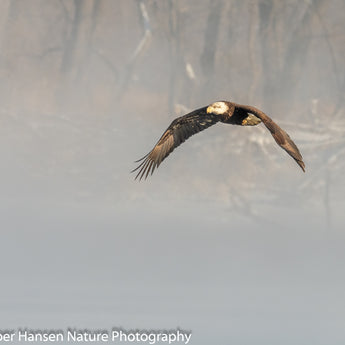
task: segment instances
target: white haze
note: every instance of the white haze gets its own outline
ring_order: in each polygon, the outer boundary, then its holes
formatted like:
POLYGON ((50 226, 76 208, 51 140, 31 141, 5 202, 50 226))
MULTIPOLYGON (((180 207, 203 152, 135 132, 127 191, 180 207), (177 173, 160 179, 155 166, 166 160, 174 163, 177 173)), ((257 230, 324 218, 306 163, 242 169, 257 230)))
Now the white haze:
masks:
POLYGON ((0 265, 1 278, 0 309, 1 330, 22 327, 33 329, 64 329, 71 327, 94 329, 121 327, 128 329, 172 329, 178 327, 192 331, 191 344, 343 344, 345 337, 344 218, 344 104, 345 6, 343 1, 179 1, 115 1, 30 0, 25 1, 2 1, 0 5, 0 146, 1 168, 0 223, 1 238, 0 265), (134 181, 134 161, 148 153, 174 117, 221 99, 254 105, 265 111, 287 131, 299 147, 305 159, 306 174, 278 147, 264 126, 246 128, 218 125, 191 138, 174 152, 147 181, 134 181))

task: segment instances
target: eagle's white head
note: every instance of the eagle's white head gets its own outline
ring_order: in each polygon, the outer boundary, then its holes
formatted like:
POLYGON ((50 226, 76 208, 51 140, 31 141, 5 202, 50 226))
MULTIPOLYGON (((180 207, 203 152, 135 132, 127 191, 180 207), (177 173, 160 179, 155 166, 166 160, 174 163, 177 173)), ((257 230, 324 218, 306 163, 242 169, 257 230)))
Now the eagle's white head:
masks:
POLYGON ((226 103, 222 101, 218 101, 218 102, 213 103, 207 107, 207 113, 211 113, 219 115, 225 114, 229 109, 229 107, 226 103))

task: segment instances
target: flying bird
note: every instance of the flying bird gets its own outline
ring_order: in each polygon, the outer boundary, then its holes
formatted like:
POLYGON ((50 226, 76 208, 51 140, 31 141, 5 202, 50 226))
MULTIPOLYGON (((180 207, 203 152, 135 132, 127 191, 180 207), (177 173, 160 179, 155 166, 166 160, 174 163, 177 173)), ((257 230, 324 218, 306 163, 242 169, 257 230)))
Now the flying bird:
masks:
POLYGON ((253 106, 236 104, 236 103, 224 101, 218 101, 207 106, 195 110, 174 120, 163 134, 154 147, 148 154, 135 162, 141 162, 137 168, 131 172, 138 171, 135 180, 139 177, 140 181, 145 176, 145 180, 149 174, 153 172, 172 151, 191 136, 213 125, 218 122, 235 125, 248 126, 254 126, 262 122, 271 133, 277 144, 287 152, 305 172, 305 165, 299 150, 288 134, 281 128, 268 116, 263 112, 253 106))

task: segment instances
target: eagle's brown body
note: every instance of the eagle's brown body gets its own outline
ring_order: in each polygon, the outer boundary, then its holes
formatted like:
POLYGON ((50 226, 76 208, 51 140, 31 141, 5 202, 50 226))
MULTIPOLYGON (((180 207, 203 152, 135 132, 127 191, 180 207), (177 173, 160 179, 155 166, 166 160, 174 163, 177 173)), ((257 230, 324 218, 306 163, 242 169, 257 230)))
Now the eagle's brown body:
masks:
POLYGON ((205 129, 218 122, 236 125, 248 126, 253 126, 263 122, 272 135, 276 142, 280 146, 291 156, 304 171, 305 167, 302 157, 297 147, 286 132, 282 129, 267 115, 255 107, 224 101, 219 101, 191 112, 174 120, 162 136, 151 152, 138 161, 144 160, 134 171, 139 170, 136 177, 142 179, 145 175, 145 179, 151 171, 152 173, 173 150, 191 136, 205 129))

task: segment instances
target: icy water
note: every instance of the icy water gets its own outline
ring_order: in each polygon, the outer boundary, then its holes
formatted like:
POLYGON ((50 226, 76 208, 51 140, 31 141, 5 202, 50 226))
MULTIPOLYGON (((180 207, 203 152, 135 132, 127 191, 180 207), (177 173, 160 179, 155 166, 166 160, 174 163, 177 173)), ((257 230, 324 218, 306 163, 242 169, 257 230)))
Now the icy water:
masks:
POLYGON ((135 202, 115 205, 87 202, 71 203, 61 200, 24 200, 1 203, 1 279, 0 316, 2 329, 24 327, 31 329, 66 329, 70 327, 93 330, 120 327, 127 329, 173 329, 177 327, 192 332, 191 344, 243 344, 248 343, 271 344, 311 343, 316 344, 342 344, 344 337, 345 306, 344 249, 345 237, 340 225, 327 230, 321 219, 322 210, 309 210, 262 206, 261 213, 271 216, 269 220, 253 220, 229 211, 220 204, 190 202, 181 204, 177 199, 166 202, 135 202))

